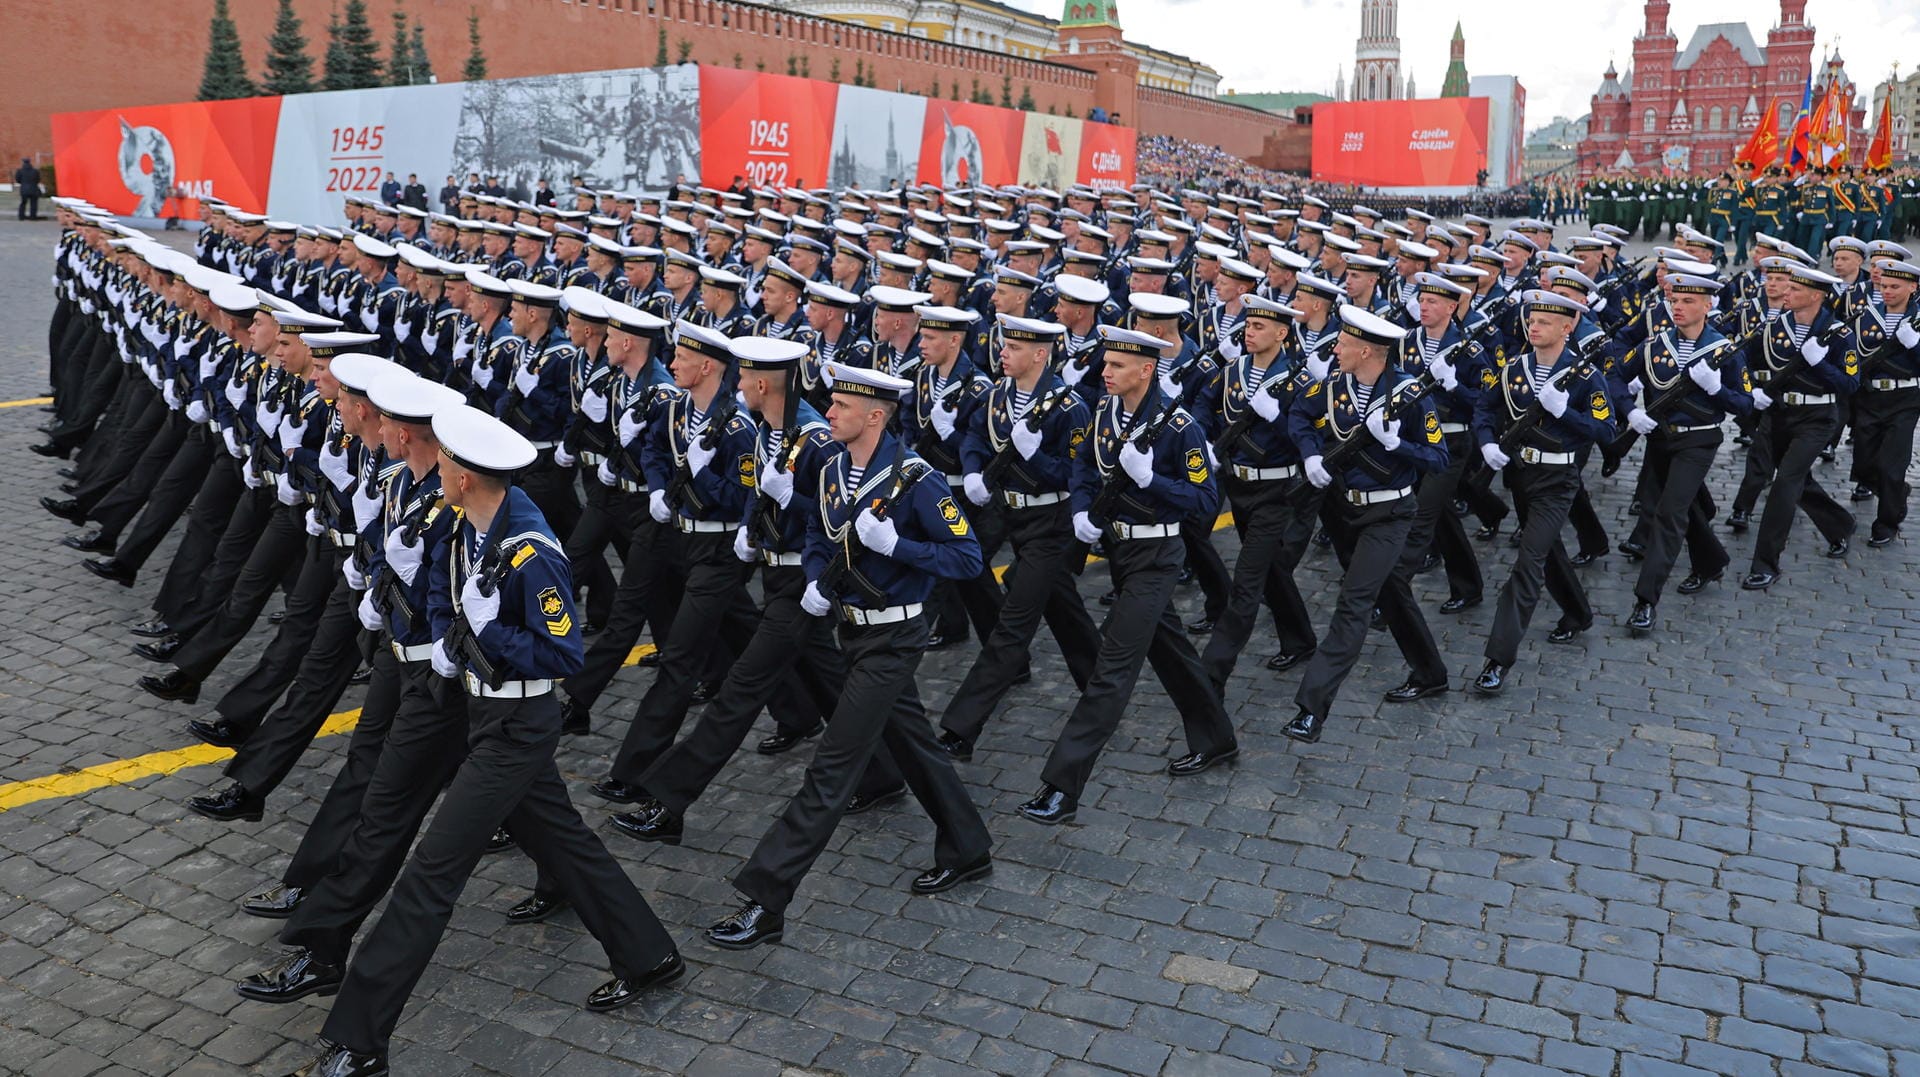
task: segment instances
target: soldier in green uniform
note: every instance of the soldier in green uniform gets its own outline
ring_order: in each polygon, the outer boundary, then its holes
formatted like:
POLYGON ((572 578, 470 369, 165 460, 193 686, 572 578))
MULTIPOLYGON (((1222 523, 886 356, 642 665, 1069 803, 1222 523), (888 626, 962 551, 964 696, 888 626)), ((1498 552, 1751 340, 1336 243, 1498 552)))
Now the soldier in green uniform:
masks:
POLYGON ((1734 217, 1740 198, 1740 194, 1735 177, 1730 171, 1717 178, 1707 190, 1707 219, 1709 227, 1705 229, 1707 234, 1724 243, 1734 240, 1734 217))
POLYGON ((1689 181, 1670 181, 1666 187, 1664 220, 1669 236, 1676 235, 1679 227, 1682 223, 1690 223, 1694 188, 1689 181))
POLYGON ((1803 249, 1818 255, 1822 248, 1832 223, 1833 195, 1829 170, 1819 169, 1799 185, 1798 229, 1796 243, 1803 249))
POLYGON ((1616 188, 1615 218, 1614 223, 1630 237, 1639 227, 1645 202, 1645 195, 1639 180, 1629 179, 1621 182, 1616 188))
POLYGON ((1766 175, 1755 188, 1755 230, 1782 239, 1788 239, 1786 232, 1786 216, 1790 208, 1790 193, 1784 184, 1783 171, 1776 166, 1769 169, 1766 175))
POLYGON ((1848 165, 1831 183, 1833 236, 1851 236, 1864 240, 1870 238, 1859 233, 1860 207, 1863 203, 1863 193, 1857 169, 1848 165))
POLYGON ((1735 165, 1733 185, 1736 195, 1736 199, 1732 217, 1734 246, 1733 265, 1743 265, 1747 262, 1749 245, 1756 226, 1756 205, 1754 169, 1752 162, 1740 162, 1735 165))

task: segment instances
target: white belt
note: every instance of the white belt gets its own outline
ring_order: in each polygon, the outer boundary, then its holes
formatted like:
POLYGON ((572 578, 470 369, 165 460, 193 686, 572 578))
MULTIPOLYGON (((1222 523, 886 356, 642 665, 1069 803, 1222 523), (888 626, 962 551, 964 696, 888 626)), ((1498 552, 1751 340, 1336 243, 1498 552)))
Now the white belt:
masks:
POLYGON ((599 453, 583 451, 577 455, 577 460, 581 463, 588 466, 595 467, 605 459, 604 455, 599 453))
POLYGON ((545 451, 555 448, 559 443, 556 441, 531 441, 530 444, 538 451, 545 451))
POLYGON ((1386 490, 1362 491, 1348 490, 1344 492, 1345 501, 1355 506, 1366 506, 1395 501, 1411 495, 1413 491, 1411 487, 1386 490))
POLYGON ((761 562, 770 567, 796 567, 803 564, 803 554, 799 552, 774 553, 762 550, 760 554, 761 562))
POLYGON ((1001 496, 1003 502, 1008 508, 1021 509, 1055 505, 1067 500, 1071 496, 1068 492, 1062 491, 1038 494, 1023 494, 1006 490, 1001 496))
POLYGON ((1270 468, 1256 468, 1240 465, 1232 465, 1230 472, 1235 479, 1251 482, 1283 480, 1297 477, 1300 473, 1300 465, 1293 465, 1270 468))
POLYGON ((1179 534, 1180 524, 1154 524, 1148 525, 1136 524, 1114 523, 1109 526, 1110 533, 1115 537, 1122 540, 1138 540, 1173 537, 1179 534))
POLYGON ((864 626, 872 626, 904 622, 920 615, 923 610, 923 603, 912 603, 904 605, 872 610, 842 605, 839 609, 842 619, 849 624, 864 626))
POLYGON ((391 641, 390 646, 396 658, 404 662, 419 662, 431 659, 433 651, 433 643, 408 646, 391 641))
POLYGON ((1663 424, 1661 430, 1672 435, 1677 435, 1702 431, 1719 429, 1721 424, 1716 423, 1708 424, 1684 425, 1672 424, 1663 424))
POLYGON ((473 673, 467 672, 462 675, 468 695, 483 698, 518 699, 542 696, 552 691, 555 683, 548 679, 505 681, 497 688, 486 685, 473 673))
POLYGON ((1547 452, 1529 447, 1521 447, 1517 458, 1524 463, 1538 465, 1570 465, 1576 461, 1576 454, 1572 452, 1547 452))
POLYGON ((648 488, 644 482, 619 477, 617 481, 617 487, 620 491, 628 493, 648 493, 648 488))
POLYGON ((356 534, 351 532, 344 532, 332 529, 327 529, 322 534, 337 547, 343 548, 352 546, 357 540, 356 534))
POLYGON ((949 486, 953 488, 962 488, 964 484, 965 475, 945 474, 944 477, 949 486))
POLYGON ((1792 392, 1782 394, 1782 402, 1789 405, 1813 406, 1833 404, 1836 400, 1835 394, 1807 394, 1792 392))
POLYGON ((724 521, 691 520, 683 516, 676 515, 674 519, 675 525, 681 533, 715 533, 733 531, 737 525, 724 521))
POLYGON ((1869 390, 1888 391, 1920 387, 1920 378, 1888 379, 1883 378, 1879 379, 1871 379, 1867 382, 1869 390))
POLYGON ((1468 425, 1463 423, 1446 423, 1442 422, 1439 426, 1440 431, 1444 434, 1456 434, 1468 432, 1468 425))

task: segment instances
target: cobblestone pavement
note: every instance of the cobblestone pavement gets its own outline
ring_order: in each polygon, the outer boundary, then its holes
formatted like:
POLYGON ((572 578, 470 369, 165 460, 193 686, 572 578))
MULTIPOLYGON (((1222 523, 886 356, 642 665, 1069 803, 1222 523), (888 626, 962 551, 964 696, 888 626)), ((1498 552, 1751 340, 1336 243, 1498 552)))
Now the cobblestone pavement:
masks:
MULTIPOLYGON (((1294 678, 1267 673, 1264 627, 1229 691, 1244 751, 1234 767, 1176 783, 1160 769, 1181 747, 1166 699, 1149 676, 1095 777, 1077 826, 1045 830, 1012 818, 1073 695, 1050 639, 1037 644, 1035 673, 963 771, 997 838, 995 874, 936 899, 909 898, 904 884, 930 860, 930 827, 909 804, 848 821, 801 892, 785 942, 738 954, 706 947, 696 933, 733 899, 727 881, 798 777, 805 757, 741 756, 692 812, 683 848, 606 838, 683 945, 693 975, 627 1011, 593 1016, 579 1002, 604 976, 601 951, 570 913, 543 927, 505 927, 500 912, 532 885, 532 865, 518 853, 484 861, 400 1026, 393 1062, 405 1074, 1202 1074, 1419 1072, 1445 1074, 1920 1073, 1920 845, 1914 552, 1905 543, 1827 561, 1801 521, 1774 591, 1753 595, 1726 584, 1664 602, 1657 639, 1626 639, 1630 578, 1618 554, 1584 572, 1601 619, 1577 647, 1547 647, 1544 610, 1507 694, 1494 704, 1455 695, 1400 710, 1376 702, 1404 673, 1389 640, 1376 635, 1317 747, 1281 738, 1294 678)), ((208 766, 0 812, 0 1070, 38 1075, 282 1072, 312 1051, 323 1006, 242 1004, 230 984, 274 956, 273 925, 238 914, 236 899, 274 878, 334 770, 345 738, 321 739, 260 824, 219 825, 184 811, 183 799, 216 780, 208 766)), ((54 489, 54 464, 24 452, 41 413, 31 406, 0 410, 0 548, 9 615, 0 626, 0 783, 186 746, 189 707, 152 704, 133 682, 150 668, 126 650, 152 582, 124 591, 87 576, 33 499, 54 489)), ((0 227, 0 400, 44 392, 49 225, 0 227)), ((629 669, 602 708, 602 729, 563 745, 561 767, 576 787, 598 777, 650 672, 629 669)), ((1459 687, 1478 669, 1492 602, 1454 619, 1433 613, 1446 585, 1432 575, 1417 584, 1459 687)), ((930 655, 921 670, 929 705, 943 705, 972 650, 930 655)), ((1314 552, 1300 573, 1315 609, 1327 608, 1333 561, 1314 552)), ((1603 517, 1624 537, 1626 477, 1596 484, 1603 517)), ((213 699, 257 654, 257 640, 231 658, 212 681, 213 699)), ((1495 589, 1510 553, 1503 542, 1479 545, 1495 589)), ((608 813, 579 787, 576 800, 596 827, 608 813)), ((1714 477, 1720 493, 1734 476, 1728 449, 1714 477)), ((1731 537, 1737 575, 1752 539, 1731 537)), ((1821 465, 1819 477, 1844 491, 1840 468, 1821 465)))

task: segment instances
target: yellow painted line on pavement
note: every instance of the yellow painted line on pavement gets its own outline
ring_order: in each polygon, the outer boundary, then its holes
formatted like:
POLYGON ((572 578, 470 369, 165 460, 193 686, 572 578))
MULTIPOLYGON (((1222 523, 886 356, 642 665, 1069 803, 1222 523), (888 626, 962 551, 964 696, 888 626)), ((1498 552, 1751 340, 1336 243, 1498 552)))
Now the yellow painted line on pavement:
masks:
POLYGON ((36 397, 0 402, 0 409, 42 405, 53 403, 53 397, 36 397))

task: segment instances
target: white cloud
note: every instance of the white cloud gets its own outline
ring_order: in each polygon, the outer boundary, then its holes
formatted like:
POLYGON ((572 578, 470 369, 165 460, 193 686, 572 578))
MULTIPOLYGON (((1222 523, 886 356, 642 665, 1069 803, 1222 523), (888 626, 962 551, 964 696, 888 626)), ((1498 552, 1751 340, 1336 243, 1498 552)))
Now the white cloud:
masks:
MULTIPOLYGON (((1465 30, 1468 73, 1516 75, 1528 91, 1527 126, 1538 126, 1558 115, 1581 116, 1611 57, 1623 74, 1631 63, 1633 40, 1643 24, 1643 5, 1627 0, 1545 5, 1531 0, 1404 0, 1398 8, 1403 74, 1410 71, 1421 96, 1437 95, 1447 65, 1449 42, 1456 19, 1465 30)), ((1129 0, 1119 8, 1127 38, 1205 61, 1223 74, 1223 87, 1243 91, 1292 91, 1330 93, 1339 67, 1351 71, 1360 18, 1360 0, 1129 0)), ((1905 61, 1907 73, 1920 58, 1920 16, 1912 4, 1887 0, 1810 0, 1806 17, 1818 30, 1815 58, 1838 44, 1852 78, 1866 89, 1885 78, 1896 60, 1905 61)), ((1683 49, 1697 25, 1746 21, 1757 44, 1764 47, 1768 29, 1780 19, 1780 4, 1766 0, 1673 0, 1668 22, 1683 49)), ((1063 5, 1059 0, 1008 0, 1023 8, 1058 18, 1063 5)))

